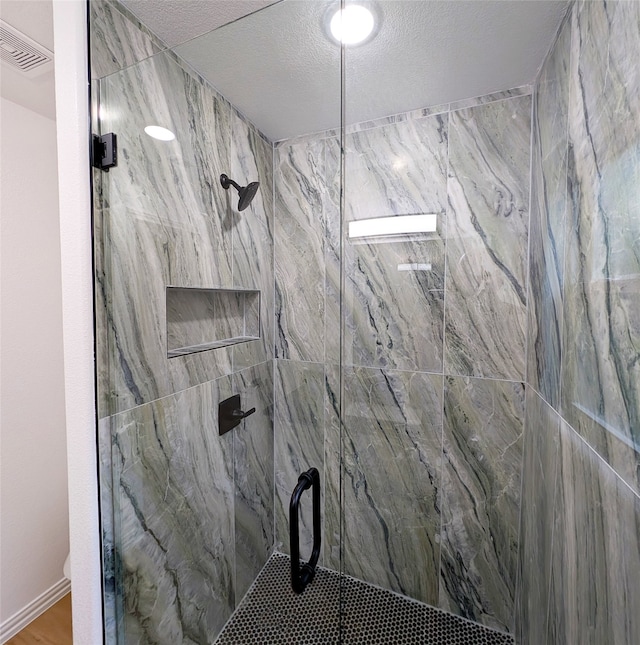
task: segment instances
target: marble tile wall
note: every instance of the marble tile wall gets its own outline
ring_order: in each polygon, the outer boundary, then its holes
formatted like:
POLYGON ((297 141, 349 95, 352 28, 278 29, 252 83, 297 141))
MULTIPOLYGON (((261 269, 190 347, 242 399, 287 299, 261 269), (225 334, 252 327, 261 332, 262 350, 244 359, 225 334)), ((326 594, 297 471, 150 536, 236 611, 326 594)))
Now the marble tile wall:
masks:
POLYGON ((529 205, 530 97, 526 96, 453 112, 451 120, 448 193, 450 206, 447 225, 447 270, 445 356, 445 373, 524 381, 524 373, 529 205))
POLYGON ((218 439, 215 413, 219 401, 232 394, 231 377, 224 377, 116 415, 112 422, 116 541, 116 548, 122 575, 121 579, 124 610, 124 642, 194 643, 210 641, 230 616, 235 604, 235 560, 233 508, 234 494, 233 433, 218 439))
POLYGON ((91 79, 100 79, 125 68, 166 49, 166 45, 143 25, 121 3, 110 0, 90 0, 89 5, 89 17, 91 28, 91 79))
POLYGON ((383 216, 431 213, 437 214, 437 234, 393 243, 349 243, 345 245, 345 360, 347 364, 394 369, 442 372, 442 348, 444 317, 444 232, 446 228, 448 131, 449 115, 445 114, 415 119, 348 134, 345 141, 345 221, 383 216), (400 271, 399 266, 421 264, 431 267, 424 270, 400 271))
POLYGON ((241 178, 241 182, 260 181, 260 187, 250 207, 238 216, 237 211, 232 224, 232 267, 234 288, 260 289, 260 341, 239 344, 233 348, 233 371, 273 359, 274 355, 274 215, 273 188, 273 148, 256 129, 241 118, 233 111, 231 123, 230 176, 241 178))
POLYGON ((273 361, 268 361, 233 374, 234 393, 240 394, 244 410, 256 407, 256 412, 245 420, 234 434, 234 508, 233 512, 235 524, 235 585, 236 603, 241 600, 272 552, 274 540, 274 431, 273 361))
POLYGON ((568 177, 571 204, 567 220, 564 299, 561 414, 640 495, 640 288, 640 183, 640 74, 636 63, 640 50, 640 6, 636 3, 621 2, 607 3, 580 3, 572 17, 569 105, 569 135, 570 155, 568 177))
POLYGON ((276 358, 324 363, 325 357, 324 327, 325 315, 325 255, 327 231, 328 178, 325 169, 327 144, 323 138, 295 144, 284 144, 276 147, 275 154, 275 280, 276 358))
POLYGON ((100 76, 100 128, 118 134, 119 164, 108 174, 101 173, 95 194, 99 379, 99 399, 105 563, 111 563, 105 577, 107 628, 123 643, 211 643, 268 558, 274 546, 273 323, 273 146, 224 99, 182 64, 115 2, 91 3, 93 73, 100 76), (227 348, 167 359, 166 286, 261 290, 260 339, 227 348), (218 401, 234 393, 241 394, 243 410, 256 406, 256 411, 229 434, 218 437, 218 401), (240 215, 234 191, 226 192, 218 182, 222 172, 241 182, 260 180, 260 189, 250 207, 240 215), (176 134, 176 140, 162 143, 143 134, 145 124, 164 124, 176 134))
POLYGON ((271 395, 272 363, 268 362, 111 416, 114 533, 113 542, 116 571, 115 602, 124 642, 197 643, 212 642, 271 553, 273 538, 273 404, 271 395), (258 409, 234 431, 218 437, 217 403, 233 393, 240 393, 244 404, 258 409))
POLYGON ((567 202, 567 180, 566 176, 568 149, 567 132, 568 92, 568 49, 570 32, 566 28, 561 31, 556 46, 542 69, 534 97, 534 142, 532 154, 532 175, 530 253, 530 277, 528 335, 527 342, 528 353, 527 380, 554 406, 558 407, 560 392, 560 355, 562 340, 562 293, 564 281, 564 257, 567 202))
MULTIPOLYGON (((325 483, 325 559, 333 566, 339 565, 339 423, 335 414, 339 395, 340 321, 340 145, 336 135, 312 137, 276 145, 273 170, 270 145, 223 100, 165 52, 110 74, 102 83, 103 119, 102 128, 119 132, 124 180, 103 185, 102 234, 108 253, 99 282, 109 340, 108 368, 102 381, 101 413, 127 415, 213 383, 243 385, 246 369, 278 356, 275 385, 266 382, 257 394, 265 406, 270 386, 275 388, 275 434, 237 442, 229 475, 234 521, 226 571, 215 583, 218 610, 202 629, 213 630, 247 588, 261 563, 275 524, 276 545, 288 551, 288 500, 300 472, 313 465, 323 470, 325 483), (275 310, 274 318, 263 314, 260 341, 200 355, 167 360, 163 289, 168 284, 179 286, 260 288, 266 311, 275 310), (250 219, 235 212, 230 195, 216 186, 220 172, 262 183, 250 219), (140 134, 148 120, 169 125, 179 137, 166 146, 140 134), (247 454, 275 455, 275 518, 261 502, 269 487, 269 462, 248 458, 247 454), (121 119, 116 103, 135 118, 121 119)), ((524 360, 521 293, 527 289, 521 261, 526 245, 526 189, 515 184, 518 176, 526 177, 529 97, 519 92, 472 102, 461 110, 421 111, 410 118, 350 131, 347 138, 346 177, 348 218, 435 211, 439 224, 435 235, 389 244, 346 244, 346 328, 344 350, 348 371, 343 374, 345 459, 345 567, 353 575, 507 630, 513 599, 513 566, 495 567, 498 556, 510 561, 519 476, 517 457, 497 461, 501 443, 515 438, 513 454, 518 452, 522 416, 517 405, 505 406, 487 432, 483 475, 490 482, 456 503, 452 490, 478 466, 465 453, 455 455, 450 443, 469 428, 446 425, 447 473, 443 473, 443 418, 455 418, 448 406, 461 406, 477 421, 487 409, 487 399, 505 399, 504 388, 519 391, 524 360), (459 313, 469 296, 445 269, 475 251, 478 280, 483 280, 484 292, 473 294, 481 312, 466 311, 467 321, 453 326, 452 313, 445 316, 448 280, 459 313), (478 383, 474 390, 491 394, 455 398, 442 385, 449 374, 461 377, 491 376, 514 381, 478 383), (503 323, 494 328, 486 320, 466 339, 478 345, 463 351, 459 337, 489 313, 503 323), (468 508, 480 505, 488 509, 477 525, 468 524, 468 508), (502 509, 490 497, 509 480, 511 487, 502 509), (493 552, 483 543, 493 530, 505 539, 493 552), (466 178, 473 176, 476 204, 464 200, 466 178), (426 264, 428 271, 397 271, 401 264, 426 264), (500 188, 479 181, 485 172, 499 177, 500 188), (465 167, 463 150, 474 143, 478 152, 465 167), (475 551, 485 549, 484 563, 474 570, 475 551), (448 554, 462 564, 456 569, 439 561, 448 554), (475 593, 475 605, 461 600, 464 588, 475 593), (443 504, 443 477, 450 484, 448 506, 443 504), (490 161, 485 170, 478 165, 483 154, 490 161), (503 143, 509 136, 518 143, 511 149, 503 143), (491 199, 494 211, 479 204, 491 199)), ((170 615, 139 618, 127 601, 143 590, 123 594, 128 630, 156 629, 170 615)), ((134 558, 145 539, 134 530, 121 555, 134 558)), ((303 554, 310 549, 311 535, 308 512, 301 523, 303 554)), ((156 549, 144 579, 148 582, 162 552, 156 549)), ((121 511, 127 523, 132 521, 124 499, 121 511)), ((182 629, 174 619, 171 634, 182 629)))
POLYGON ((640 52, 640 4, 633 2, 597 1, 573 4, 539 76, 535 91, 528 353, 528 385, 521 526, 520 581, 517 596, 517 633, 521 643, 635 643, 638 639, 639 584, 638 529, 640 522, 640 299, 639 210, 640 74, 637 63, 640 52))
POLYGON ((518 382, 447 376, 445 380, 444 401, 442 534, 440 570, 441 580, 439 606, 453 612, 502 631, 512 631, 517 564, 524 410, 524 385, 518 382))
POLYGON ((516 619, 515 632, 518 643, 545 643, 547 635, 547 616, 551 571, 551 562, 557 463, 558 455, 560 417, 531 387, 527 385, 522 480, 522 491, 520 535, 520 548, 518 562, 518 590, 516 604, 516 619))
POLYGON ((640 587, 637 582, 640 569, 640 498, 596 452, 532 388, 528 387, 523 478, 519 589, 516 618, 517 643, 527 644, 586 643, 590 644, 615 643, 630 645, 638 641, 640 630, 637 608, 640 602, 640 587))
POLYGON ((272 150, 252 126, 239 118, 230 106, 199 80, 186 72, 169 54, 161 53, 102 81, 103 129, 119 133, 120 163, 109 176, 102 215, 104 246, 110 250, 104 257, 104 268, 99 276, 107 317, 108 384, 101 384, 101 415, 116 412, 272 358, 273 354, 272 310, 273 292, 273 254, 272 150), (220 288, 242 287, 261 290, 261 339, 239 347, 168 359, 164 289, 168 286, 220 288), (221 188, 218 178, 222 172, 234 174, 240 181, 261 180, 261 188, 248 210, 238 213, 233 195, 221 188), (142 132, 147 123, 162 123, 176 133, 175 141, 160 142, 142 132))
POLYGON ((640 570, 640 499, 596 453, 563 421, 561 425, 553 529, 554 533, 551 560, 551 582, 547 630, 547 643, 617 643, 632 645, 640 640, 640 586, 637 581, 640 570))
POLYGON ((640 82, 634 52, 640 52, 640 35, 637 28, 640 7, 634 2, 588 2, 576 4, 544 66, 536 94, 537 110, 534 153, 535 211, 531 248, 532 297, 528 380, 574 429, 579 432, 626 481, 640 494, 640 398, 638 290, 640 286, 640 262, 637 248, 640 195, 636 179, 640 166, 636 143, 640 138, 640 82), (608 83, 608 92, 599 90, 608 83))
MULTIPOLYGON (((129 575, 122 597, 130 633, 151 638, 154 628, 195 641, 224 618, 259 568, 274 527, 278 545, 287 550, 286 506, 299 472, 322 465, 325 479, 325 564, 339 564, 339 454, 340 262, 346 270, 343 400, 345 568, 352 574, 506 631, 515 629, 521 642, 636 642, 639 628, 629 607, 637 606, 640 392, 638 179, 640 12, 638 2, 582 2, 575 3, 537 80, 534 101, 531 235, 528 230, 530 101, 527 89, 351 128, 345 140, 347 218, 436 211, 437 234, 396 244, 346 244, 340 258, 339 140, 330 133, 271 146, 221 98, 188 73, 145 30, 132 31, 132 17, 108 4, 94 20, 118 23, 112 32, 101 27, 97 45, 105 62, 102 94, 106 105, 124 97, 138 119, 121 123, 116 109, 104 115, 103 130, 123 132, 121 162, 130 181, 101 187, 104 208, 98 230, 113 251, 97 280, 111 342, 101 385, 100 413, 126 419, 116 471, 123 501, 117 527, 127 539, 121 562, 141 575, 129 575), (184 544, 162 550, 141 527, 156 521, 153 491, 136 514, 140 467, 153 474, 166 457, 152 442, 171 444, 186 422, 174 412, 186 396, 199 392, 195 415, 228 385, 253 389, 265 410, 268 406, 270 361, 276 352, 275 410, 255 417, 266 428, 274 415, 276 432, 236 440, 234 456, 196 434, 174 448, 177 464, 190 444, 226 463, 216 475, 221 501, 233 508, 233 522, 219 526, 220 564, 210 575, 219 582, 210 613, 157 616, 147 602, 149 573, 184 544), (161 290, 167 285, 260 288, 275 317, 264 316, 260 341, 207 355, 166 361, 161 290), (262 182, 251 221, 237 214, 216 180, 221 172, 262 182), (180 136, 171 148, 140 135, 148 117, 171 125, 180 136), (271 442, 275 451, 275 519, 260 501, 268 496, 271 442), (399 272, 398 264, 431 264, 430 271, 399 272)), ((157 580, 167 602, 178 596, 166 568, 157 580)), ((303 551, 310 546, 310 530, 303 518, 303 551)), ((200 588, 197 574, 180 591, 200 588)))
POLYGON ((344 509, 344 569, 347 574, 433 605, 437 605, 439 584, 437 573, 440 556, 439 534, 441 521, 441 455, 442 375, 361 367, 344 368, 344 509))
MULTIPOLYGON (((299 402, 290 410, 291 387, 276 386, 276 448, 277 488, 283 510, 301 469, 301 445, 318 461, 324 458, 324 560, 326 566, 342 567, 351 575, 507 631, 512 631, 516 577, 523 424, 528 227, 528 188, 531 96, 520 91, 467 103, 459 110, 426 110, 349 129, 345 137, 345 221, 378 216, 437 213, 437 232, 393 241, 349 241, 343 223, 344 321, 342 384, 336 350, 339 333, 339 211, 338 138, 331 132, 276 144, 275 278, 276 282, 276 348, 278 371, 290 374, 298 390, 306 388, 311 373, 316 400, 299 402), (305 436, 297 420, 306 416, 314 437, 305 436), (422 265, 421 270, 400 271, 398 265, 422 265), (473 280, 473 294, 465 283, 465 271, 473 280), (343 522, 337 515, 342 491, 343 522), (318 406, 324 394, 324 423, 318 406), (341 394, 343 419, 336 411, 341 394), (340 445, 345 463, 340 471, 340 445)), ((276 523, 286 526, 284 516, 277 513, 276 523)))
MULTIPOLYGON (((325 410, 324 397, 325 371, 324 364, 299 361, 277 360, 275 374, 275 420, 274 424, 275 444, 275 500, 276 548, 285 553, 290 553, 289 512, 289 503, 300 474, 315 466, 321 474, 321 488, 324 492, 324 456, 325 410)), ((300 510, 299 540, 301 557, 307 561, 311 553, 313 544, 312 507, 312 497, 310 489, 303 495, 300 510)))

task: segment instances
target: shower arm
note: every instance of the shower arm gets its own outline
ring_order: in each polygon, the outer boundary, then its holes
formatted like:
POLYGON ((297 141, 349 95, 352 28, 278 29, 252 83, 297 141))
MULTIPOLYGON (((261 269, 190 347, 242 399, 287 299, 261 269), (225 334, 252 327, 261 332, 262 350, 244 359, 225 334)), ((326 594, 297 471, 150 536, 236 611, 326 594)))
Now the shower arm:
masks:
POLYGON ((233 185, 239 193, 242 188, 239 184, 230 178, 225 174, 222 174, 220 178, 221 184, 224 189, 228 189, 229 185, 233 185))

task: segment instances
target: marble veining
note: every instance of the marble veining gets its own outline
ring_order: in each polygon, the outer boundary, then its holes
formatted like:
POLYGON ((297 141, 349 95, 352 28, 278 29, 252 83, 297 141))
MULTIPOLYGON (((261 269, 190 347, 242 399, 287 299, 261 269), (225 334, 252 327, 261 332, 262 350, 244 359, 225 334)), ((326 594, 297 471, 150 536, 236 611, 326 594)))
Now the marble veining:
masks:
POLYGON ((522 494, 520 524, 520 543, 518 555, 518 585, 516 599, 515 634, 520 645, 542 645, 546 642, 549 590, 551 576, 553 524, 554 505, 559 444, 560 417, 529 385, 526 390, 526 411, 524 433, 524 449, 522 475, 522 494))
MULTIPOLYGON (((324 489, 324 364, 278 359, 276 363, 275 378, 275 416, 274 420, 275 448, 275 500, 276 548, 283 552, 289 553, 289 503, 300 474, 314 466, 321 474, 321 488, 324 489)), ((301 558, 306 560, 310 556, 313 544, 311 490, 302 497, 299 532, 301 558)))
POLYGON ((583 643, 587 645, 599 645, 605 643, 628 644, 640 642, 640 584, 640 499, 566 423, 562 422, 560 432, 560 446, 553 532, 553 547, 547 643, 583 643))
MULTIPOLYGON (((416 119, 379 128, 352 133, 345 137, 345 221, 367 218, 420 213, 438 213, 441 217, 446 208, 446 179, 448 114, 416 119)), ((437 231, 443 231, 442 220, 437 231)))
POLYGON ((325 168, 325 148, 323 140, 278 147, 275 152, 275 281, 275 316, 276 358, 322 362, 324 357, 325 273, 324 266, 326 229, 324 206, 326 189, 325 168))
POLYGON ((244 410, 256 407, 256 412, 245 420, 233 432, 234 469, 235 567, 235 587, 236 603, 241 600, 266 562, 272 550, 274 541, 274 446, 273 420, 274 408, 273 399, 273 360, 233 374, 234 393, 240 394, 244 410))
POLYGON ((217 437, 217 403, 231 394, 231 378, 225 377, 119 414, 113 420, 115 547, 122 574, 125 642, 182 643, 198 644, 212 641, 233 611, 235 600, 234 576, 235 552, 233 501, 233 436, 217 437))
POLYGON ((444 301, 444 245, 441 240, 430 241, 396 242, 389 244, 353 244, 346 252, 348 262, 345 299, 347 303, 345 318, 345 359, 348 364, 396 369, 442 372, 444 301), (421 268, 413 270, 400 270, 403 265, 416 265, 421 268))
POLYGON ((524 408, 524 387, 522 383, 447 376, 445 380, 444 402, 442 531, 440 573, 441 577, 439 607, 494 628, 512 632, 517 563, 524 408))
POLYGON ((461 109, 474 107, 497 101, 515 97, 528 95, 532 93, 532 88, 529 84, 521 87, 493 93, 479 97, 475 97, 438 105, 431 106, 389 116, 353 124, 348 124, 345 129, 347 134, 407 121, 418 119, 424 117, 437 115, 461 109))
POLYGON ((446 176, 448 145, 448 114, 392 124, 347 135, 345 147, 346 222, 364 218, 424 213, 437 213, 437 232, 414 236, 399 240, 347 240, 345 248, 345 359, 348 364, 385 368, 441 372, 444 310, 444 244, 442 240, 446 226, 446 176), (422 270, 400 271, 401 267, 408 264, 425 266, 422 270))
POLYGON ((503 100, 513 98, 531 95, 533 88, 529 84, 524 86, 496 92, 481 96, 468 99, 464 99, 450 103, 449 108, 452 111, 476 107, 503 100))
MULTIPOLYGON (((265 142, 254 127, 233 113, 231 117, 230 158, 231 176, 244 185, 251 181, 260 181, 260 187, 250 206, 241 213, 232 208, 234 220, 232 228, 233 256, 233 286, 260 290, 260 340, 233 349, 233 367, 234 371, 272 359, 274 354, 273 318, 274 300, 273 188, 273 148, 265 142)), ((227 196, 234 199, 235 205, 236 193, 227 196)))
POLYGON ((113 388, 111 381, 109 330, 111 316, 107 303, 111 296, 111 274, 107 260, 110 256, 109 250, 105 248, 106 236, 104 229, 108 226, 104 213, 104 209, 108 203, 108 182, 103 182, 102 177, 105 173, 93 168, 92 175, 93 195, 93 238, 94 270, 95 346, 96 377, 97 385, 96 401, 97 417, 101 419, 108 416, 112 407, 111 396, 113 388))
POLYGON ((432 106, 379 118, 345 125, 345 133, 349 135, 366 130, 397 124, 425 117, 443 114, 447 113, 450 109, 450 104, 443 104, 432 106))
POLYGON ((101 375, 101 412, 105 414, 130 408, 196 384, 271 359, 273 349, 273 319, 268 313, 273 309, 273 258, 272 149, 250 124, 236 116, 213 91, 178 65, 168 54, 159 54, 102 81, 103 127, 119 132, 120 164, 103 180, 101 218, 97 231, 102 235, 99 247, 109 250, 101 255, 98 279, 106 313, 104 320, 105 331, 100 340, 106 344, 109 370, 101 375), (167 360, 167 340, 164 292, 166 285, 216 288, 237 286, 261 290, 262 309, 260 339, 232 349, 223 349, 167 360), (230 195, 218 184, 221 172, 231 173, 231 167, 240 176, 261 180, 261 191, 241 218, 230 195), (147 136, 142 130, 148 122, 168 124, 176 134, 176 141, 162 143, 147 136))
MULTIPOLYGON (((552 235, 550 219, 558 215, 564 220, 564 204, 560 213, 553 208, 551 191, 558 188, 563 192, 564 186, 550 186, 550 180, 543 167, 540 155, 538 131, 534 129, 534 147, 532 153, 531 207, 529 285, 527 343, 527 380, 542 392, 551 405, 559 407, 562 334, 562 289, 560 268, 565 258, 559 254, 556 239, 552 235)), ((566 161, 566 148, 563 161, 566 161)))
POLYGON ((560 403, 560 377, 562 334, 562 294, 564 282, 564 268, 567 202, 568 114, 568 81, 570 46, 570 22, 565 20, 553 50, 543 66, 534 97, 534 116, 532 162, 530 253, 530 284, 527 380, 542 393, 545 399, 558 410, 560 403))
POLYGON ((165 49, 166 45, 144 26, 129 12, 120 3, 109 0, 93 0, 88 3, 89 7, 91 31, 90 49, 91 61, 91 78, 99 79, 132 65, 165 49))
POLYGON ((564 330, 562 376, 562 415, 636 491, 640 492, 640 257, 637 241, 640 237, 640 73, 636 63, 640 55, 640 4, 633 2, 584 2, 573 14, 572 26, 569 113, 569 174, 571 206, 568 229, 564 300, 564 330))
POLYGON ((447 269, 445 339, 445 373, 517 380, 524 380, 524 357, 526 314, 526 262, 528 238, 530 110, 531 98, 524 96, 451 113, 449 134, 450 138, 446 261, 447 269))
POLYGON ((341 234, 342 236, 340 197, 342 189, 341 172, 341 152, 340 139, 335 137, 325 140, 324 144, 325 152, 325 166, 326 190, 323 209, 325 222, 325 317, 324 324, 325 354, 324 358, 325 364, 336 364, 340 362, 340 351, 342 322, 340 305, 342 297, 341 273, 342 263, 341 234))
POLYGON ((112 418, 100 418, 97 425, 98 439, 98 467, 101 525, 102 568, 103 618, 106 643, 116 643, 122 641, 124 615, 122 589, 119 560, 115 546, 114 497, 112 451, 112 418))
POLYGON ((442 376, 412 372, 389 371, 358 367, 345 369, 343 435, 344 503, 344 536, 343 553, 345 573, 433 605, 437 604, 440 512, 442 376))
POLYGON ((341 570, 342 534, 342 510, 344 506, 343 499, 341 495, 342 454, 340 408, 341 392, 340 394, 341 369, 339 364, 325 363, 324 399, 325 413, 324 469, 323 510, 323 561, 324 565, 336 570, 341 570))
POLYGON ((112 412, 138 405, 231 371, 231 351, 226 349, 186 357, 166 360, 165 285, 214 288, 232 286, 232 213, 228 210, 223 189, 216 184, 218 176, 228 167, 229 115, 206 87, 188 75, 165 54, 159 54, 103 81, 102 95, 106 128, 119 133, 120 161, 118 167, 109 173, 108 202, 102 212, 104 245, 109 251, 104 258, 104 272, 109 279, 107 299, 109 326, 107 339, 110 355, 112 412), (150 122, 168 124, 176 134, 176 141, 160 142, 146 135, 142 129, 150 122))

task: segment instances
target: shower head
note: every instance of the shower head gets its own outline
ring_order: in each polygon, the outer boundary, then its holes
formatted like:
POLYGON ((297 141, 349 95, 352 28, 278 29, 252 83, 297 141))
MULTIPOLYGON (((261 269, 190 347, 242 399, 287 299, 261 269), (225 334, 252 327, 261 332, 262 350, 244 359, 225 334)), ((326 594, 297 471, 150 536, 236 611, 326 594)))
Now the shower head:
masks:
POLYGON ((239 196, 238 210, 241 211, 247 208, 255 196, 259 186, 259 182, 250 182, 247 186, 243 187, 231 179, 225 174, 220 175, 220 183, 225 190, 229 188, 231 185, 235 187, 238 192, 239 196))

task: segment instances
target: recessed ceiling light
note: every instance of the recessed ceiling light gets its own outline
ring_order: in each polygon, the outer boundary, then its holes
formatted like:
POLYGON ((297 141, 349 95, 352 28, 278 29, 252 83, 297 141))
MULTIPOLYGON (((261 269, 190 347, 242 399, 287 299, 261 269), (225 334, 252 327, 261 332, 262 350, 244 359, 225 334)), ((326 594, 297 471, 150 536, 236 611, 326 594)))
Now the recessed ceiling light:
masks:
POLYGON ((176 139, 175 134, 171 131, 165 128, 160 126, 151 125, 144 128, 145 133, 154 138, 163 141, 170 141, 176 139))
POLYGON ((347 45, 353 45, 362 43, 372 36, 375 25, 375 21, 374 16, 370 9, 364 6, 356 4, 349 4, 343 9, 338 9, 334 14, 330 21, 330 32, 333 38, 338 42, 347 45))

